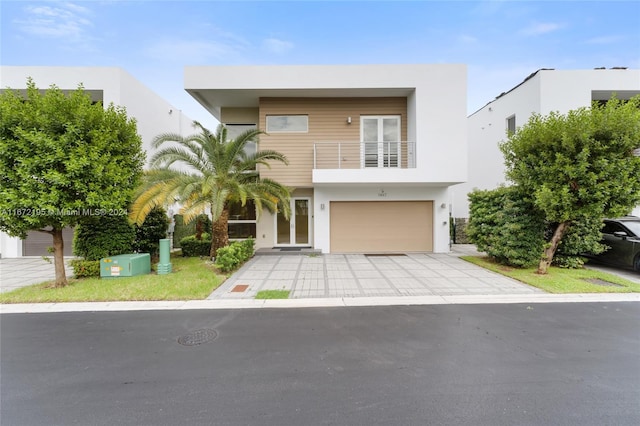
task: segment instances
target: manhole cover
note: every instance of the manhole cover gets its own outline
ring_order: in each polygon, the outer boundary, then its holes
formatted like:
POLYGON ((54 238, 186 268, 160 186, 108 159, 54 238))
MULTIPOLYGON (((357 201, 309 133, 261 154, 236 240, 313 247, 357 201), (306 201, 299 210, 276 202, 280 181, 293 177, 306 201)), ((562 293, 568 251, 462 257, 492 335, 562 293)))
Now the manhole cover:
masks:
POLYGON ((235 285, 231 290, 231 292, 242 292, 246 291, 249 286, 250 285, 242 284, 238 284, 240 285, 235 285))
POLYGON ((186 335, 182 336, 178 338, 178 343, 185 346, 191 346, 200 345, 215 340, 218 336, 218 331, 211 329, 199 329, 201 330, 196 330, 186 335))
POLYGON ((597 278, 594 278, 590 279, 583 279, 586 281, 596 285, 614 287, 624 287, 624 286, 597 278))

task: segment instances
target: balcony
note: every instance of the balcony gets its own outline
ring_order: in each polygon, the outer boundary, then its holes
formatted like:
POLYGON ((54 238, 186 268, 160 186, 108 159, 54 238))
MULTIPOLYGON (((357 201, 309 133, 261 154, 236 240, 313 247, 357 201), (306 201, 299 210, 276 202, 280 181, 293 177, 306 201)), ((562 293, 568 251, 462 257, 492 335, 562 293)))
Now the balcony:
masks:
POLYGON ((385 142, 322 142, 314 143, 314 169, 411 169, 416 167, 415 160, 415 142, 399 141, 385 142))

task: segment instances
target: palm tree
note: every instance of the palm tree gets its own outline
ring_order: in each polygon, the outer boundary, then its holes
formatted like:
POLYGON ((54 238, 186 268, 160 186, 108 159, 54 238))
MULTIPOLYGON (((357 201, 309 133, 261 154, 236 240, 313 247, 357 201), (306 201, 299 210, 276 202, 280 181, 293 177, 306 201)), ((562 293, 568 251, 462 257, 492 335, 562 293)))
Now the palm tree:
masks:
POLYGON ((288 164, 286 157, 281 153, 270 150, 258 151, 253 154, 247 154, 247 144, 256 141, 258 136, 264 133, 256 129, 245 131, 232 140, 227 140, 227 129, 220 124, 215 134, 194 120, 194 125, 200 132, 186 137, 171 133, 160 134, 153 139, 152 146, 158 150, 150 160, 151 169, 147 172, 133 202, 130 217, 139 225, 154 206, 171 204, 177 202, 182 204, 185 223, 190 221, 208 208, 212 218, 212 242, 210 256, 215 257, 218 249, 228 244, 228 230, 229 204, 235 202, 245 205, 248 199, 254 201, 257 217, 264 208, 275 214, 280 208, 287 219, 290 213, 289 202, 290 190, 276 181, 260 177, 257 171, 257 165, 270 166, 268 161, 276 161, 288 164), (180 170, 170 168, 174 163, 180 166, 180 170), (171 144, 159 149, 165 143, 171 144))

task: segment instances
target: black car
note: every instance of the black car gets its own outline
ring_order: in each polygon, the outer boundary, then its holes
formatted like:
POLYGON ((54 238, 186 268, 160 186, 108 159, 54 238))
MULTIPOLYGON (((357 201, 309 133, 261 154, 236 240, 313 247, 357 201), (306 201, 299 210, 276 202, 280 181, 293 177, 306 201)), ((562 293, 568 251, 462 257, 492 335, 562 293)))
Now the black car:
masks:
POLYGON ((602 231, 603 239, 602 243, 607 245, 610 249, 596 256, 591 257, 596 261, 627 268, 633 268, 640 273, 640 218, 633 216, 628 216, 615 219, 605 219, 602 231))

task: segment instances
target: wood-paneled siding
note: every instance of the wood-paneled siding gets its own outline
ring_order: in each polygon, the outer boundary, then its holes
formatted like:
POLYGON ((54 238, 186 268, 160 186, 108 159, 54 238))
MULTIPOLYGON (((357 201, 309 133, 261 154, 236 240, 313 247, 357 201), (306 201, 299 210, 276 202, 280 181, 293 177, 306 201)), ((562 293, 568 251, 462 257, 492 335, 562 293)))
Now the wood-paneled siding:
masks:
POLYGON ((404 142, 407 138, 407 99, 403 97, 391 97, 389 98, 260 98, 260 107, 259 128, 266 131, 266 115, 291 115, 306 114, 309 118, 309 128, 307 133, 274 133, 260 136, 260 150, 270 149, 278 151, 286 155, 289 161, 289 165, 272 164, 271 168, 260 167, 261 176, 272 178, 283 184, 293 187, 312 187, 313 144, 317 142, 360 142, 360 116, 365 115, 401 115, 401 137, 404 142), (347 116, 352 118, 351 124, 347 124, 347 116))

